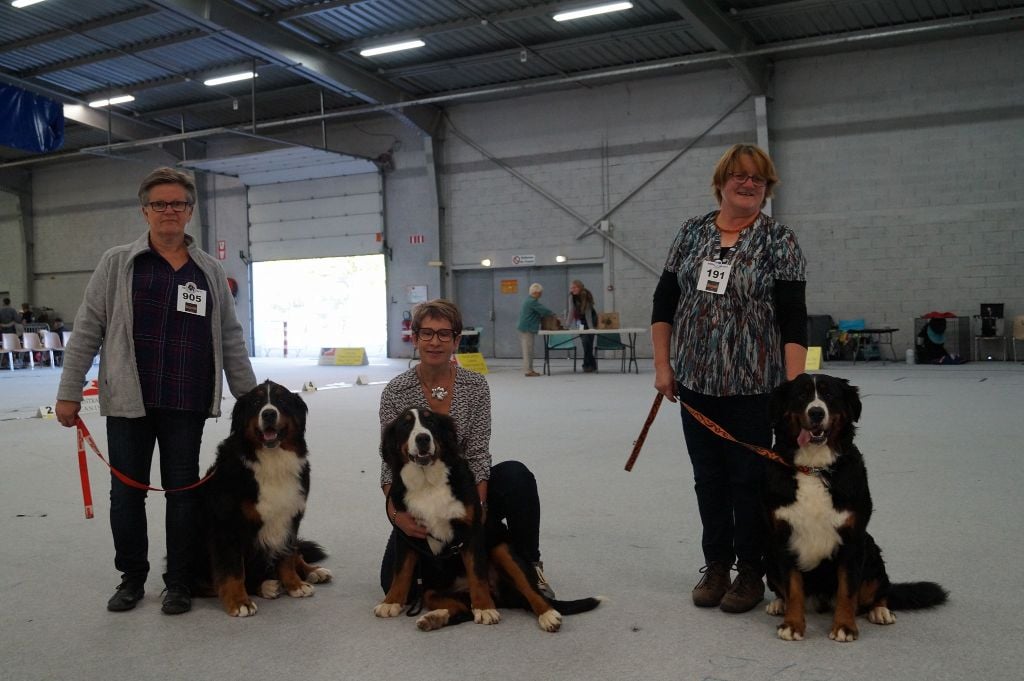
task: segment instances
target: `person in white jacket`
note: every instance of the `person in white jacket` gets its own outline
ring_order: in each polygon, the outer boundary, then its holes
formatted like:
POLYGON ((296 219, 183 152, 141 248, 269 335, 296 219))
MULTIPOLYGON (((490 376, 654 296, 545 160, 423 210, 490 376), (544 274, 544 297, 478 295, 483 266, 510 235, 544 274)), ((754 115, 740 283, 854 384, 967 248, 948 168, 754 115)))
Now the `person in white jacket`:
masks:
MULTIPOLYGON (((100 352, 99 383, 100 414, 106 417, 109 464, 133 480, 148 486, 155 443, 159 445, 161 485, 169 490, 190 486, 198 480, 200 445, 206 418, 219 416, 223 374, 236 398, 257 386, 224 271, 214 258, 201 250, 185 231, 196 205, 196 188, 190 176, 170 168, 157 168, 143 180, 138 194, 149 230, 132 243, 114 247, 104 253, 89 282, 74 324, 75 334, 67 346, 55 410, 58 421, 67 428, 75 425, 81 405, 83 382, 96 354, 100 352)), ((115 568, 121 572, 121 582, 107 604, 108 611, 129 611, 142 599, 149 570, 145 490, 130 487, 112 475, 110 517, 115 549, 115 568)), ((167 566, 162 612, 177 615, 191 609, 190 579, 197 506, 195 490, 166 493, 167 566)))

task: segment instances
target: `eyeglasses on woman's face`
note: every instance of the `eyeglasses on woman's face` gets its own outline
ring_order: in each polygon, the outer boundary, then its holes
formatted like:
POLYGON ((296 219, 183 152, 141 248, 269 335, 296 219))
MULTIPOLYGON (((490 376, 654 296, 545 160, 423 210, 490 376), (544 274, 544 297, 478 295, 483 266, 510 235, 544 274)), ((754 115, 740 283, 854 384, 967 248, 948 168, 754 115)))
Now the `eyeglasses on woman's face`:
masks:
POLYGON ((416 331, 417 338, 422 341, 430 341, 436 336, 440 342, 450 342, 457 335, 453 329, 439 329, 421 328, 416 331))
POLYGON ((744 172, 730 172, 729 177, 741 185, 750 180, 755 187, 763 187, 767 184, 767 179, 758 175, 751 175, 744 172))
POLYGON ((192 207, 192 203, 185 201, 161 201, 152 201, 147 204, 150 209, 156 212, 161 213, 165 212, 170 207, 174 212, 181 213, 192 207))

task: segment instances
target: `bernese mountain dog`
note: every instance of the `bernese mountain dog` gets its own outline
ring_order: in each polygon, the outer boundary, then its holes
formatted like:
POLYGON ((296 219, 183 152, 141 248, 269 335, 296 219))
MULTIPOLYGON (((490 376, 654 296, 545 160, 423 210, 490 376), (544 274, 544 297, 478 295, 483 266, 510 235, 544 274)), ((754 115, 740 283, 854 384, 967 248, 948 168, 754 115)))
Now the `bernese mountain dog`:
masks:
POLYGON ((240 398, 233 408, 230 434, 218 447, 215 461, 207 473, 213 477, 199 488, 203 542, 196 542, 196 595, 217 595, 228 615, 242 617, 255 615, 258 608, 249 595, 257 594, 270 600, 284 593, 297 598, 313 596, 313 584, 331 581, 331 571, 311 563, 327 557, 320 545, 298 538, 299 526, 305 511, 311 479, 305 437, 307 406, 301 398, 283 386, 268 380, 240 398))
POLYGON ((783 640, 802 640, 806 634, 805 598, 813 598, 819 612, 835 609, 829 639, 845 643, 858 638, 856 615, 866 613, 870 622, 883 625, 896 622, 892 609, 922 609, 944 604, 949 594, 934 582, 890 583, 880 549, 866 529, 873 510, 863 456, 853 442, 862 407, 858 389, 844 379, 821 374, 803 374, 775 389, 770 396, 769 409, 775 437, 775 450, 789 466, 769 464, 764 492, 771 530, 766 564, 768 585, 778 597, 765 608, 769 614, 784 616, 776 632, 783 640))
POLYGON ((426 540, 413 539, 396 529, 396 555, 392 583, 383 601, 373 609, 378 617, 396 617, 410 600, 419 561, 435 561, 430 570, 420 570, 423 606, 429 610, 417 620, 417 627, 424 632, 472 620, 483 625, 500 622, 499 606, 520 607, 533 611, 541 629, 552 633, 559 630, 563 616, 590 611, 601 603, 597 597, 566 601, 550 600, 539 591, 536 572, 511 550, 508 529, 500 520, 483 512, 475 481, 466 461, 460 455, 454 420, 427 409, 407 409, 382 432, 382 453, 394 474, 390 495, 395 510, 411 513, 430 533, 426 540), (447 560, 457 555, 462 560, 447 560))

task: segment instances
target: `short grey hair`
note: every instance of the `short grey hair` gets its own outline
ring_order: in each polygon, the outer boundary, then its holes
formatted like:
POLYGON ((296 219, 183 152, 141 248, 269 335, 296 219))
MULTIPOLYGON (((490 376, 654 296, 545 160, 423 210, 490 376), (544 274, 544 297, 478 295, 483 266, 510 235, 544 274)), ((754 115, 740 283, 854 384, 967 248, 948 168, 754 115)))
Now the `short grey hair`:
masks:
POLYGON ((529 288, 529 294, 539 293, 543 291, 542 285, 538 283, 532 283, 529 288))
POLYGON ((177 184, 182 186, 188 194, 188 202, 194 206, 197 201, 197 195, 196 186, 191 176, 170 167, 160 167, 149 173, 141 183, 138 194, 141 203, 144 207, 148 202, 149 192, 154 186, 162 184, 177 184))

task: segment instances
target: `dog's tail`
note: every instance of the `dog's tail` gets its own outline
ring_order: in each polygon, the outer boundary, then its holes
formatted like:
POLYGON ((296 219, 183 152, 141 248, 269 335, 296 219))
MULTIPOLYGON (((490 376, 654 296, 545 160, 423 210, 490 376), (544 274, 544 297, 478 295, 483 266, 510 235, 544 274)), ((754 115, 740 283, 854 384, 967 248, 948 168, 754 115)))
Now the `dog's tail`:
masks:
POLYGON ((297 547, 302 559, 308 563, 315 563, 326 559, 328 555, 325 549, 316 542, 299 538, 297 543, 297 547))
POLYGON ((926 609, 938 606, 946 602, 949 595, 948 591, 938 584, 933 582, 909 582, 891 584, 887 597, 888 607, 897 610, 905 610, 926 609))
POLYGON ((597 608, 606 598, 598 596, 566 601, 547 599, 551 606, 563 615, 574 615, 590 611, 597 608))

